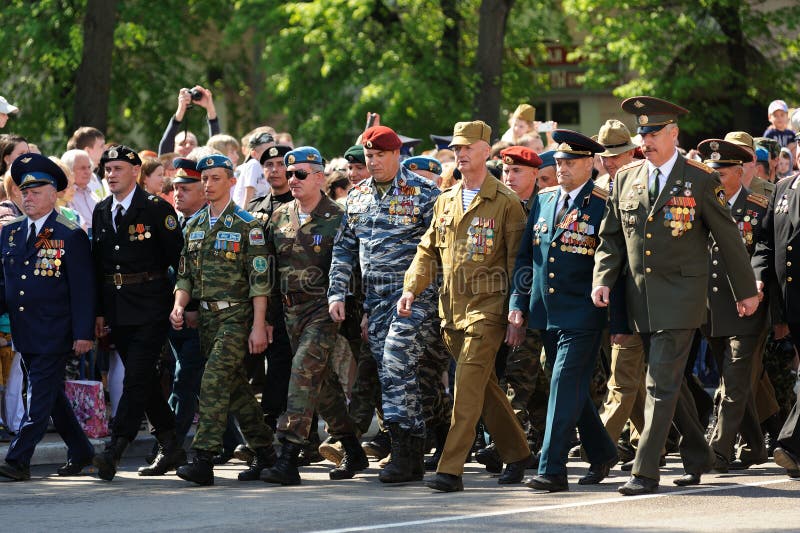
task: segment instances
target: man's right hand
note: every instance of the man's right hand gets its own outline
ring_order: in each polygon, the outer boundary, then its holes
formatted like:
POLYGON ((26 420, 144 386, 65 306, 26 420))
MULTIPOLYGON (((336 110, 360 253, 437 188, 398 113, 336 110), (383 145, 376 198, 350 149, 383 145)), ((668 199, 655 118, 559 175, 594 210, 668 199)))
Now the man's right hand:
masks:
POLYGON ((592 301, 595 306, 603 308, 609 306, 610 296, 610 291, 609 287, 605 286, 598 286, 593 288, 591 295, 592 301))
POLYGON ((339 323, 344 322, 346 314, 345 311, 345 305, 344 301, 337 301, 329 304, 329 313, 333 321, 339 323))
POLYGON ((169 316, 170 322, 174 330, 182 330, 184 323, 184 306, 175 305, 172 311, 169 316))
POLYGON ((175 119, 179 122, 183 120, 186 111, 191 104, 192 103, 191 96, 189 89, 185 88, 181 88, 179 91, 178 100, 178 106, 175 115, 175 119))
POLYGON ((95 324, 95 335, 98 339, 104 337, 107 333, 105 325, 105 319, 101 316, 97 316, 95 324))

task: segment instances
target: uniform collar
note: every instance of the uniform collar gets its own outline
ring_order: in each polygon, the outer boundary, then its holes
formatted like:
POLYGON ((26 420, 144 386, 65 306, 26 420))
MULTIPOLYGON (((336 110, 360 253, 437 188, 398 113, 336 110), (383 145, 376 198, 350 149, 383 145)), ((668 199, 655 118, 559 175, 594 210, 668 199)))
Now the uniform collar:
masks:
POLYGON ((130 193, 119 202, 116 197, 112 195, 111 211, 113 215, 118 205, 122 205, 123 209, 123 212, 127 212, 129 209, 137 189, 139 185, 135 185, 132 189, 130 193))
POLYGON ((679 153, 676 147, 671 158, 661 166, 657 167, 647 159, 648 176, 652 176, 656 169, 656 168, 660 169, 662 175, 665 181, 668 178, 674 167, 677 161, 679 153))
POLYGON ((44 216, 34 220, 32 220, 28 217, 26 220, 26 228, 29 228, 31 223, 34 223, 36 229, 35 234, 37 235, 41 232, 44 225, 46 221, 51 215, 54 211, 52 210, 44 216))

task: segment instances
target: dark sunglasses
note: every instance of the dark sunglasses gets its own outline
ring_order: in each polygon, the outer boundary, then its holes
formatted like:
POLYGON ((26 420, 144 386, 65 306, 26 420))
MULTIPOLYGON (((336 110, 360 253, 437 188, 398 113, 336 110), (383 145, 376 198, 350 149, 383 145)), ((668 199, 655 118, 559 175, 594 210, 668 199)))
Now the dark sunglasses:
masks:
POLYGON ((306 179, 309 175, 317 173, 318 171, 309 172, 304 170, 296 170, 292 171, 286 171, 286 178, 289 179, 294 177, 301 181, 306 179))

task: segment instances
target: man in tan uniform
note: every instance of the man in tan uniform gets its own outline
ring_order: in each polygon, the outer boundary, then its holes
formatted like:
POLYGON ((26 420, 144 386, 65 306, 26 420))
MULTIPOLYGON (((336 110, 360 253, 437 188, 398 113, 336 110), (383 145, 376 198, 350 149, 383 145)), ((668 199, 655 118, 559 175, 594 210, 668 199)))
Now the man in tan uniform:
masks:
POLYGON ((459 184, 444 191, 436 201, 432 223, 420 242, 414 259, 405 276, 403 293, 397 305, 398 315, 407 317, 415 299, 435 279, 440 263, 443 279, 439 301, 439 314, 442 320, 444 342, 457 362, 453 411, 450 429, 436 476, 426 483, 427 487, 446 492, 463 490, 462 476, 464 461, 475 437, 475 426, 481 415, 494 438, 499 454, 508 467, 498 481, 502 484, 522 482, 525 465, 531 456, 524 433, 503 390, 499 387, 494 370, 495 356, 503 340, 515 345, 523 341, 525 330, 508 325, 507 319, 510 278, 525 223, 524 212, 516 195, 486 171, 485 163, 490 154, 491 128, 481 121, 456 123, 451 144, 457 156, 457 166, 463 177, 459 184))

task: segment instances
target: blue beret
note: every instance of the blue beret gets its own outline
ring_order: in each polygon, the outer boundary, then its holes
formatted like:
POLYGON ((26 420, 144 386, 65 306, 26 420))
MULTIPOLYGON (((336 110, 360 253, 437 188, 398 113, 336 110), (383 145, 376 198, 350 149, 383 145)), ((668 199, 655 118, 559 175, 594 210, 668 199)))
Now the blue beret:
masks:
POLYGON ((225 156, 218 154, 214 154, 203 158, 197 162, 197 171, 201 172, 205 170, 216 168, 224 168, 233 171, 233 165, 230 159, 225 156))
POLYGON ((67 187, 68 183, 67 177, 58 165, 48 158, 40 154, 34 153, 25 153, 17 157, 13 162, 10 168, 11 177, 20 190, 47 185, 51 185, 59 191, 63 190, 67 187))
POLYGON ((440 176, 442 172, 442 167, 440 162, 434 158, 427 156, 413 156, 402 161, 402 165, 409 170, 414 171, 419 170, 430 171, 440 176))
POLYGON ((319 152, 316 148, 309 146, 301 146, 287 153, 284 157, 284 162, 286 166, 302 163, 308 163, 325 166, 324 160, 319 152))
POLYGON ((540 159, 542 160, 542 164, 538 167, 541 168, 539 169, 557 165, 554 158, 555 150, 551 150, 539 154, 540 159))
POLYGON ((768 162, 769 160, 769 151, 766 149, 762 147, 757 147, 756 150, 756 160, 760 162, 761 161, 768 162))

